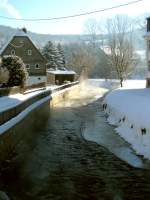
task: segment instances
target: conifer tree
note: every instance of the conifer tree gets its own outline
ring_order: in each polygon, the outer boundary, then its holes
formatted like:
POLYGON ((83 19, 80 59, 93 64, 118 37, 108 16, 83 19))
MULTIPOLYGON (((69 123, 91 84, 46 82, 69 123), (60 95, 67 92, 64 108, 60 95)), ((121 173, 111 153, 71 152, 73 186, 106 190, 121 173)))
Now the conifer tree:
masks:
POLYGON ((65 64, 65 58, 63 49, 60 43, 57 45, 57 47, 59 55, 59 62, 61 67, 65 67, 66 62, 65 64))
POLYGON ((57 50, 54 45, 50 40, 44 47, 42 51, 43 56, 45 57, 48 63, 47 62, 47 67, 50 68, 57 69, 57 50))

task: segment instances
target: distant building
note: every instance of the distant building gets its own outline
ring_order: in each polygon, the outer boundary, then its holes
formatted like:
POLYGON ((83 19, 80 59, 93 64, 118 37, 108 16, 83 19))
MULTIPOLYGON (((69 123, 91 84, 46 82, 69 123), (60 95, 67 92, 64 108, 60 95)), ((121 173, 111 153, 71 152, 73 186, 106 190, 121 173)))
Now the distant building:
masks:
POLYGON ((147 32, 145 36, 145 38, 147 42, 147 51, 146 55, 147 59, 148 72, 147 77, 147 83, 146 83, 148 88, 149 86, 150 88, 150 17, 148 17, 147 20, 147 32))
POLYGON ((26 84, 29 85, 43 84, 46 83, 46 64, 47 62, 43 56, 28 36, 25 30, 18 30, 16 34, 7 42, 0 51, 0 55, 2 56, 7 55, 15 55, 21 57, 26 66, 26 68, 29 74, 29 77, 26 84))
POLYGON ((72 82, 76 80, 75 79, 76 73, 74 72, 75 71, 69 70, 63 67, 62 69, 58 68, 60 69, 48 69, 47 72, 47 83, 50 84, 55 84, 60 85, 68 82, 72 82))

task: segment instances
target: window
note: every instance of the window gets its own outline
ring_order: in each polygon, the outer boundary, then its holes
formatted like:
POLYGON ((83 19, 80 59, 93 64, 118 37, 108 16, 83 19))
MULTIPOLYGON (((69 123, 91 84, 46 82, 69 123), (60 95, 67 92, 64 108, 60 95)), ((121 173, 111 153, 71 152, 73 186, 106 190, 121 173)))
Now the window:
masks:
POLYGON ((23 44, 23 40, 20 40, 20 44, 23 44))
POLYGON ((147 18, 147 32, 149 32, 150 30, 150 18, 147 18))
POLYGON ((148 41, 148 50, 150 50, 150 41, 148 41))
POLYGON ((26 69, 30 69, 30 64, 26 64, 26 69))
POLYGON ((37 69, 41 69, 40 68, 39 64, 35 64, 35 68, 37 69))
POLYGON ((11 55, 15 55, 15 50, 13 50, 15 49, 11 50, 11 55))
POLYGON ((150 61, 148 61, 148 69, 150 72, 150 61))
POLYGON ((28 55, 32 55, 32 50, 30 49, 28 49, 27 53, 28 55))

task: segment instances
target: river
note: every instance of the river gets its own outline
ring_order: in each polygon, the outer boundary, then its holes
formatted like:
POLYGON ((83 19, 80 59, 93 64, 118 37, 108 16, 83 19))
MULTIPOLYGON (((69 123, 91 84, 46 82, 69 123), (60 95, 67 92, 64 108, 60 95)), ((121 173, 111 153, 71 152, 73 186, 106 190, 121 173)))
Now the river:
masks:
POLYGON ((150 172, 149 168, 145 167, 145 161, 138 157, 126 142, 115 133, 113 127, 109 126, 102 111, 101 103, 102 90, 98 88, 93 90, 84 88, 79 96, 74 97, 51 108, 49 118, 45 126, 41 127, 33 141, 26 145, 30 147, 27 154, 25 155, 22 163, 18 165, 17 171, 18 171, 17 175, 13 175, 7 176, 7 181, 4 181, 3 188, 9 196, 11 200, 135 200, 146 200, 150 199, 150 172))

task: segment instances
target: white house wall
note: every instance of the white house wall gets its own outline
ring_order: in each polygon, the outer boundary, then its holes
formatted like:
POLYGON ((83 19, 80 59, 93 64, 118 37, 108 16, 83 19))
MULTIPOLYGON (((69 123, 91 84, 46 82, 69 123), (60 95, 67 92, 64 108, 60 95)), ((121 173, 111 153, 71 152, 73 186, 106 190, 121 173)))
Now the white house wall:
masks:
POLYGON ((45 82, 46 84, 47 80, 46 76, 29 76, 26 82, 27 87, 28 86, 36 84, 45 82))

